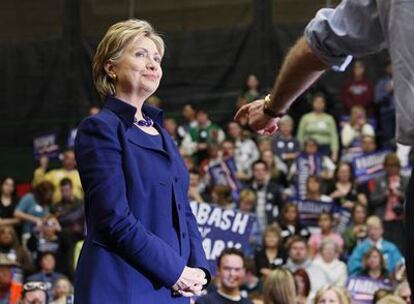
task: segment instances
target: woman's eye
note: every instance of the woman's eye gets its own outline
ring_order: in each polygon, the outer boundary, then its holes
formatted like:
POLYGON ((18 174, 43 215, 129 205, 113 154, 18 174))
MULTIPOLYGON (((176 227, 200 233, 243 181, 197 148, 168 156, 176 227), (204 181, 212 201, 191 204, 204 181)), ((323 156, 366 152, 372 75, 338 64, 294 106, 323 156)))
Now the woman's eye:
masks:
POLYGON ((145 55, 145 53, 143 52, 136 52, 135 55, 137 57, 144 57, 145 55))
POLYGON ((158 63, 161 63, 161 57, 154 57, 154 61, 158 63))

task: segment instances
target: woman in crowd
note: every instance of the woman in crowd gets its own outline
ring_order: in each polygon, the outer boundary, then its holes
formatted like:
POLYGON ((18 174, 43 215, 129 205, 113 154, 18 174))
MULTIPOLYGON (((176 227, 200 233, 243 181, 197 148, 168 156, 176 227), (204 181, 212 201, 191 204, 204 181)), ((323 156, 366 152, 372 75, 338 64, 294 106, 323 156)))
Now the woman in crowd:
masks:
POLYGON ((284 164, 284 163, 279 160, 277 156, 275 156, 271 150, 264 150, 261 154, 261 160, 263 160, 268 166, 270 175, 270 179, 276 183, 284 187, 287 187, 287 183, 286 178, 287 168, 284 164))
POLYGON ((308 177, 306 185, 306 198, 307 200, 311 200, 330 203, 333 202, 332 198, 329 196, 322 193, 322 182, 320 177, 313 175, 312 175, 308 177))
POLYGON ((366 238, 367 234, 367 224, 366 226, 367 211, 365 206, 357 204, 353 207, 352 212, 351 223, 345 230, 342 236, 344 240, 345 247, 347 255, 350 255, 358 243, 366 238))
POLYGON ((15 230, 12 226, 2 225, 0 228, 0 253, 5 256, 13 262, 19 265, 22 269, 26 275, 34 271, 34 267, 29 252, 23 247, 21 245, 15 230))
POLYGON ((263 292, 264 300, 264 304, 290 304, 295 303, 296 299, 295 282, 292 273, 288 269, 284 268, 278 268, 270 272, 264 283, 264 288, 263 292))
POLYGON ((296 293, 297 294, 296 301, 297 304, 304 304, 308 303, 308 297, 310 293, 311 288, 311 284, 310 279, 308 273, 303 269, 301 268, 296 270, 293 274, 293 275, 295 281, 296 293))
POLYGON ((341 132, 341 140, 342 144, 345 149, 352 148, 361 148, 362 142, 362 136, 368 135, 369 136, 375 136, 375 132, 373 127, 367 122, 366 113, 364 108, 360 106, 352 106, 351 113, 349 121, 344 124, 341 132))
POLYGON ((320 267, 324 272, 326 276, 328 283, 335 286, 339 286, 343 287, 345 285, 347 278, 347 267, 345 263, 339 260, 339 255, 341 251, 339 246, 334 240, 330 239, 325 239, 322 243, 320 249, 320 255, 314 259, 314 264, 320 267))
POLYGON ((386 263, 384 257, 380 251, 376 247, 372 247, 371 249, 366 252, 363 258, 362 265, 362 271, 357 275, 361 276, 365 276, 375 280, 379 280, 387 282, 391 281, 390 280, 390 276, 388 272, 386 267, 386 263))
POLYGON ((15 180, 11 177, 6 177, 1 181, 0 190, 0 225, 16 225, 21 222, 14 216, 14 211, 16 207, 17 203, 17 199, 15 185, 15 180))
POLYGON ((201 243, 201 237, 187 198, 189 179, 187 169, 174 142, 162 127, 162 110, 143 104, 145 100, 155 92, 159 85, 162 75, 161 61, 164 53, 164 42, 147 21, 132 19, 112 25, 99 44, 93 60, 93 77, 98 93, 105 98, 105 105, 97 115, 88 117, 78 127, 75 147, 78 167, 85 193, 86 219, 88 232, 79 258, 75 280, 75 303, 158 303, 162 304, 189 303, 189 297, 199 294, 208 280, 209 268, 201 243))
POLYGON ((351 165, 345 162, 341 162, 337 167, 335 175, 335 179, 331 189, 327 190, 329 194, 330 192, 330 196, 334 201, 337 206, 349 209, 352 209, 355 204, 358 200, 358 194, 355 185, 353 177, 351 165))
POLYGON ((335 163, 338 159, 339 143, 336 123, 333 117, 329 114, 325 113, 326 103, 325 97, 321 94, 315 94, 312 99, 312 112, 304 115, 300 120, 297 133, 297 137, 302 146, 307 138, 312 138, 316 140, 319 146, 319 152, 324 155, 330 157, 335 163))
POLYGON ((266 278, 271 272, 275 268, 284 264, 286 260, 286 255, 283 249, 282 244, 281 231, 279 226, 275 222, 274 224, 267 226, 263 232, 262 249, 257 251, 255 255, 255 259, 256 267, 259 276, 266 278))
POLYGON ((63 277, 58 279, 57 279, 55 283, 54 282, 53 295, 53 300, 50 304, 68 304, 67 300, 72 294, 73 296, 73 287, 71 283, 67 278, 63 277))
POLYGON ((243 99, 248 103, 249 103, 259 98, 261 94, 260 83, 256 75, 252 74, 250 74, 247 78, 244 85, 242 95, 243 99))
POLYGON ((348 293, 345 289, 335 286, 327 285, 317 291, 313 304, 351 304, 351 299, 348 293))
POLYGON ((295 235, 299 236, 302 238, 308 239, 310 236, 310 231, 305 225, 301 224, 299 213, 298 209, 296 204, 288 202, 282 207, 280 220, 281 236, 283 239, 283 243, 287 245, 289 238, 295 235))
POLYGON ((22 220, 22 239, 24 246, 35 228, 40 228, 43 224, 43 218, 50 213, 50 206, 52 202, 52 198, 54 189, 53 185, 49 181, 45 181, 40 183, 33 189, 33 193, 29 193, 22 197, 17 206, 14 212, 14 216, 20 220, 22 220))
POLYGON ((310 257, 314 257, 318 255, 321 247, 322 242, 329 239, 333 240, 338 246, 339 250, 339 255, 343 249, 344 242, 342 238, 338 233, 334 232, 334 220, 332 214, 326 212, 322 212, 319 216, 318 221, 318 225, 320 229, 320 233, 316 233, 312 234, 308 242, 309 248, 310 257))

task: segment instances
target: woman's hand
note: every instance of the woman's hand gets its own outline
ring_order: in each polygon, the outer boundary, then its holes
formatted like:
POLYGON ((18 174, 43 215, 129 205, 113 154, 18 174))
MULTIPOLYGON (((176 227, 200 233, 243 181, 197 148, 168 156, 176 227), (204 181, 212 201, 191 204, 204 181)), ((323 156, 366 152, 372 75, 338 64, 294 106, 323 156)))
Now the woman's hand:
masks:
POLYGON ((177 293, 183 296, 187 297, 191 297, 196 295, 200 295, 203 285, 207 284, 207 280, 204 271, 198 268, 193 268, 186 266, 185 267, 180 277, 177 282, 173 285, 172 289, 177 293))
POLYGON ((276 133, 278 129, 278 125, 277 124, 280 118, 273 118, 267 115, 263 111, 264 105, 264 101, 265 100, 261 99, 245 105, 240 108, 236 114, 234 118, 235 121, 240 122, 243 118, 247 118, 249 126, 254 130, 260 135, 272 135, 276 133))

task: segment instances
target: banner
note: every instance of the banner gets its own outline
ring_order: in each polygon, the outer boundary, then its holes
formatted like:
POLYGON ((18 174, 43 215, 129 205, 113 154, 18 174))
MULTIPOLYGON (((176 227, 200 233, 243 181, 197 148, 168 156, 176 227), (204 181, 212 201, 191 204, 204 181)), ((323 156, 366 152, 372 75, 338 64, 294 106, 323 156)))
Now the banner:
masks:
POLYGON ((37 160, 41 157, 39 156, 45 155, 49 157, 50 158, 57 157, 59 152, 59 147, 56 143, 56 134, 54 133, 49 133, 34 138, 33 141, 34 155, 37 160))
POLYGON ((301 153, 296 160, 296 175, 297 173, 296 182, 296 196, 300 198, 305 198, 306 194, 306 186, 307 180, 310 175, 319 175, 322 170, 322 156, 318 154, 314 155, 309 155, 305 153, 301 153))
POLYGON ((230 157, 208 167, 208 171, 211 177, 212 184, 213 186, 218 185, 224 185, 229 186, 232 190, 232 195, 234 200, 237 201, 238 199, 238 194, 241 189, 240 181, 236 178, 237 169, 234 157, 230 157))
POLYGON ((380 177, 384 174, 383 163, 386 156, 388 154, 392 151, 389 150, 382 150, 380 151, 363 155, 353 158, 352 165, 355 177, 359 183, 364 183, 370 181, 368 180, 376 179, 380 177))
POLYGON ((209 260, 211 269, 216 270, 216 259, 224 248, 230 248, 234 247, 242 250, 247 249, 253 225, 256 219, 254 215, 245 213, 235 210, 224 209, 207 203, 199 203, 192 201, 190 205, 198 223, 198 227, 203 239, 202 243, 208 260, 209 260))
POLYGON ((318 227, 318 218, 321 212, 333 213, 334 209, 334 203, 330 203, 312 200, 304 200, 299 199, 291 201, 297 205, 301 222, 303 224, 310 227, 318 227))
POLYGON ((372 304, 373 300, 374 293, 379 289, 385 289, 392 290, 392 286, 389 281, 381 280, 375 280, 367 277, 359 276, 348 278, 346 285, 346 289, 350 292, 353 304, 372 304))
POLYGON ((75 141, 77 132, 77 128, 76 128, 69 130, 69 135, 67 141, 67 148, 72 149, 73 149, 75 145, 75 141))

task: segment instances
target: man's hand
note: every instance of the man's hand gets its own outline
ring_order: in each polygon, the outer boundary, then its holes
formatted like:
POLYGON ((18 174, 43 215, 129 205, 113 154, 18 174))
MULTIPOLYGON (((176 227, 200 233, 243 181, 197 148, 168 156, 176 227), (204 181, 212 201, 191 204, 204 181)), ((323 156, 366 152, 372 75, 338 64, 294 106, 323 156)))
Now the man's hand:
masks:
POLYGON ((273 118, 267 115, 263 111, 264 101, 265 100, 261 99, 245 105, 240 108, 233 119, 238 122, 247 116, 249 126, 259 134, 262 135, 270 135, 274 134, 279 129, 277 124, 280 118, 273 118))
POLYGON ((186 266, 177 282, 173 285, 172 289, 177 293, 183 296, 187 297, 191 297, 195 295, 200 295, 203 285, 207 284, 207 280, 204 271, 198 268, 191 268, 186 266))

